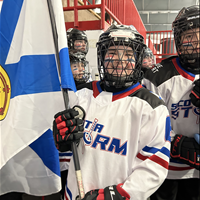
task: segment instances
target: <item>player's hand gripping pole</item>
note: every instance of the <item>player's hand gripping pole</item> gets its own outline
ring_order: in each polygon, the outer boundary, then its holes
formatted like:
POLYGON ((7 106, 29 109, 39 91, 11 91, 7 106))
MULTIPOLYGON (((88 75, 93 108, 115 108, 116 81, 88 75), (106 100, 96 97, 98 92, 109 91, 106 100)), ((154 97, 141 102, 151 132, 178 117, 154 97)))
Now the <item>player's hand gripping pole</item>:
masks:
MULTIPOLYGON (((73 142, 72 145, 72 149, 74 161, 74 163, 76 174, 77 182, 78 184, 79 196, 82 200, 83 199, 85 195, 83 186, 82 175, 81 171, 80 166, 77 149, 75 142, 73 142)), ((52 5, 51 0, 47 0, 47 1, 49 12, 51 23, 52 30, 54 41, 55 49, 56 53, 56 57, 59 73, 60 76, 60 63, 58 47, 58 39, 56 26, 53 9, 52 5)), ((65 105, 65 108, 68 109, 69 107, 69 102, 68 91, 67 89, 63 89, 62 92, 63 92, 63 96, 65 105)))

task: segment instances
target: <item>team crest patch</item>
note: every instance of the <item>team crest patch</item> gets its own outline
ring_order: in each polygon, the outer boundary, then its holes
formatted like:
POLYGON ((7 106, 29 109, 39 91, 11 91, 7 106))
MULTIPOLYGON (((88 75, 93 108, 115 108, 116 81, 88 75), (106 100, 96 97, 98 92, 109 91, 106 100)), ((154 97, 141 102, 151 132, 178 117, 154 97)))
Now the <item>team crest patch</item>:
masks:
POLYGON ((6 72, 0 64, 0 121, 4 119, 5 118, 8 111, 10 101, 11 91, 11 87, 10 80, 6 72))

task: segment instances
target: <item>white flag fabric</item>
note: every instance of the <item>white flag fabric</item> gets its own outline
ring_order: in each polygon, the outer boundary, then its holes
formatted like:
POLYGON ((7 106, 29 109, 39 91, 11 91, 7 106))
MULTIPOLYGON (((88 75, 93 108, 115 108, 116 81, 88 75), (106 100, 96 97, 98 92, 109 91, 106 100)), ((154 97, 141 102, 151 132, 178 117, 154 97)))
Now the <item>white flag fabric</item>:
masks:
MULTIPOLYGON (((0 195, 13 191, 26 193, 37 196, 42 196, 58 192, 61 188, 59 157, 58 152, 55 146, 52 133, 52 124, 54 115, 65 108, 58 75, 55 46, 51 25, 51 21, 48 6, 48 0, 4 0, 2 6, 0 16, 0 148, 1 152, 0 163, 0 195)), ((64 21, 62 2, 61 0, 51 0, 56 24, 58 43, 58 49, 60 60, 61 70, 67 80, 62 85, 71 90, 76 90, 70 67, 65 26, 64 21), (63 67, 66 68, 63 73, 63 67)))

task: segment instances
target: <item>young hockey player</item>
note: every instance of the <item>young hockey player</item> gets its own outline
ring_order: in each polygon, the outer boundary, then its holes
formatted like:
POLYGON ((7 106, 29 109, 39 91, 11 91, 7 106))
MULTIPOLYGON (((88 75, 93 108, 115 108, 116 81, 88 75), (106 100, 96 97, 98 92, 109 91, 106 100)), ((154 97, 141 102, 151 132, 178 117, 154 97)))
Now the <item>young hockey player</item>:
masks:
MULTIPOLYGON (((74 52, 70 51, 69 56, 70 60, 70 64, 72 72, 76 86, 77 87, 80 85, 91 81, 91 70, 89 64, 89 63, 86 59, 85 54, 80 51, 76 52, 74 52)), ((64 153, 59 153, 60 162, 61 172, 62 186, 61 195, 64 196, 64 190, 67 176, 68 170, 68 165, 66 162, 67 159, 69 162, 70 158, 71 152, 66 152, 64 153)))
POLYGON ((148 69, 152 67, 155 63, 155 61, 153 53, 150 48, 147 47, 144 52, 144 54, 142 64, 142 69, 144 72, 148 69))
POLYGON ((69 52, 70 64, 72 72, 75 82, 76 86, 83 84, 89 81, 91 75, 90 70, 89 63, 86 59, 85 54, 84 54, 81 52, 77 52, 75 53, 71 52, 70 54, 69 52))
MULTIPOLYGON (((71 28, 67 30, 68 47, 70 60, 70 62, 71 68, 76 86, 76 87, 92 80, 91 73, 91 69, 89 65, 89 63, 86 59, 86 55, 88 52, 88 41, 87 36, 84 31, 80 31, 80 30, 73 28, 71 28)), ((68 172, 66 165, 65 160, 70 160, 69 158, 71 154, 72 153, 59 153, 61 170, 62 188, 61 193, 63 197, 64 193, 63 185, 65 185, 67 174, 67 170, 68 172)))
POLYGON ((199 134, 200 100, 200 54, 200 11, 199 6, 192 6, 190 7, 184 8, 180 11, 172 25, 174 33, 174 37, 178 56, 168 58, 145 73, 145 77, 143 83, 147 88, 161 96, 165 102, 170 112, 173 134, 171 148, 171 158, 169 168, 169 172, 167 178, 161 187, 152 195, 151 200, 200 200, 200 181, 199 177, 200 161, 199 141, 193 138, 199 134))
POLYGON ((84 31, 80 31, 80 30, 73 28, 71 28, 67 30, 67 36, 69 52, 80 52, 80 51, 85 54, 89 53, 88 52, 88 41, 87 36, 84 31))
MULTIPOLYGON (((94 200, 99 199, 112 200, 145 200, 154 192, 155 192, 165 179, 167 175, 170 150, 170 143, 171 139, 170 135, 171 129, 169 114, 164 102, 144 88, 138 83, 142 78, 141 65, 144 47, 143 38, 133 27, 122 25, 111 25, 109 29, 100 35, 97 45, 98 65, 101 80, 87 83, 78 88, 77 94, 69 94, 71 109, 56 114, 53 129, 55 141, 58 150, 63 151, 71 150, 71 143, 76 140, 78 147, 78 152, 82 174, 85 195, 84 200, 94 200), (85 117, 77 118, 76 113, 77 106, 81 106, 85 111, 85 117), (84 128, 82 123, 84 119, 84 128)), ((73 160, 73 157, 69 164, 65 198, 75 200, 79 194, 77 184, 73 160)))

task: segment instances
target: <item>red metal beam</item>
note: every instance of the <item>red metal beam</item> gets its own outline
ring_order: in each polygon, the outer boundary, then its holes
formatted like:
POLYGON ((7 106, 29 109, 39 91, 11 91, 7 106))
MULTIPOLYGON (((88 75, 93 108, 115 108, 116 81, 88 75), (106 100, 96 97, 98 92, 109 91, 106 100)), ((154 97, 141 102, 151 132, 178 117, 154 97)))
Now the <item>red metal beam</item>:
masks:
POLYGON ((101 29, 103 29, 104 31, 105 25, 105 0, 102 0, 101 5, 101 29))
MULTIPOLYGON (((93 21, 79 21, 79 24, 78 29, 81 30, 85 31, 88 30, 101 30, 101 20, 95 20, 93 21)), ((66 31, 67 30, 70 28, 74 27, 74 22, 65 22, 66 31)))
POLYGON ((101 8, 101 4, 97 4, 93 5, 80 5, 67 7, 63 7, 63 11, 70 11, 75 9, 73 8, 77 8, 79 10, 85 10, 90 9, 101 8))
POLYGON ((79 27, 78 16, 78 9, 77 8, 78 4, 78 0, 74 0, 74 27, 77 28, 79 27))

